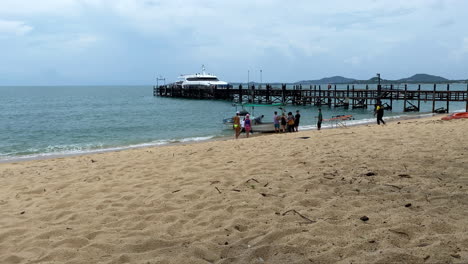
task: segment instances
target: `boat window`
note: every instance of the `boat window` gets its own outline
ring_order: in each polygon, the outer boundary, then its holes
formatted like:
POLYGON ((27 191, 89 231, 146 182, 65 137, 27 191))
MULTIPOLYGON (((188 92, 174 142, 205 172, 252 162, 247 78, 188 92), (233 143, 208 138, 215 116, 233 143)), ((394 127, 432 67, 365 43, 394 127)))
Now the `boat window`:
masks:
POLYGON ((188 81, 218 81, 218 78, 214 77, 198 77, 194 78, 187 78, 188 81))

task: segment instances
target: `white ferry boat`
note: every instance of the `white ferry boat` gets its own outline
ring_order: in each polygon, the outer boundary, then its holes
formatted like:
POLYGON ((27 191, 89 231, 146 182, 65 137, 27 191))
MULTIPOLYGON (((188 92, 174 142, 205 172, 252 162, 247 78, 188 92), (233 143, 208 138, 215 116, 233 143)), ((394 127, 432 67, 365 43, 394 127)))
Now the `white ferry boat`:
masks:
POLYGON ((227 82, 219 80, 215 75, 205 73, 205 68, 203 64, 202 69, 202 73, 193 74, 189 75, 182 75, 178 78, 181 79, 175 83, 178 85, 182 86, 182 88, 211 88, 216 86, 216 88, 226 88, 230 85, 227 82))

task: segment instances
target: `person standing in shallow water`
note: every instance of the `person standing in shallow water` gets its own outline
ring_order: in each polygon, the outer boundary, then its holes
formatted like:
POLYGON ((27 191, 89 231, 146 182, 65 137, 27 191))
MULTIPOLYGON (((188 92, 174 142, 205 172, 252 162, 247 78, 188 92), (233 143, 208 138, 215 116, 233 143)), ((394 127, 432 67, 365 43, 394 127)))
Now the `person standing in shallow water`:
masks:
POLYGON ((237 115, 233 117, 233 127, 235 131, 235 137, 237 140, 239 136, 241 131, 241 124, 239 114, 241 113, 237 112, 236 114, 237 115))
POLYGON ((318 109, 319 113, 317 119, 318 117, 317 126, 317 130, 320 130, 321 128, 321 124, 323 120, 323 116, 320 108, 318 109))
POLYGON ((376 105, 375 111, 374 114, 375 115, 377 116, 377 123, 379 126, 381 121, 384 126, 385 124, 385 123, 383 119, 384 111, 384 109, 380 101, 378 101, 376 105))

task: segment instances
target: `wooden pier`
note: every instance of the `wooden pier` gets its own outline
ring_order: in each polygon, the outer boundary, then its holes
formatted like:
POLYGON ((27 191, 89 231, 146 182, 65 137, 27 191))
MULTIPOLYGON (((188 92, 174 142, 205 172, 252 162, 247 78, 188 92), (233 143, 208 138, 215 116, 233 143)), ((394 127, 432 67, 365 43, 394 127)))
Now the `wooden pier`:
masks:
POLYGON ((337 89, 337 85, 330 85, 323 87, 320 85, 311 85, 307 87, 296 85, 291 89, 287 89, 285 84, 280 87, 272 87, 271 85, 258 89, 254 86, 245 89, 241 84, 237 88, 231 87, 220 89, 216 87, 204 88, 185 88, 175 85, 169 85, 153 86, 153 96, 184 98, 199 99, 215 99, 228 100, 240 103, 246 102, 253 103, 262 103, 266 104, 279 103, 298 105, 308 105, 352 108, 352 109, 373 107, 377 101, 381 101, 386 109, 392 110, 394 101, 403 101, 403 112, 420 111, 421 102, 432 102, 432 112, 438 112, 440 113, 449 112, 450 106, 450 102, 466 102, 466 110, 468 113, 468 83, 465 91, 450 91, 450 84, 446 84, 443 90, 439 89, 435 83, 432 90, 421 90, 421 85, 418 85, 418 90, 409 90, 406 84, 403 89, 397 89, 392 85, 388 85, 384 87, 377 85, 376 89, 370 89, 368 84, 365 89, 355 89, 355 85, 346 85, 346 89, 337 89), (446 107, 435 109, 436 102, 446 102, 446 107))

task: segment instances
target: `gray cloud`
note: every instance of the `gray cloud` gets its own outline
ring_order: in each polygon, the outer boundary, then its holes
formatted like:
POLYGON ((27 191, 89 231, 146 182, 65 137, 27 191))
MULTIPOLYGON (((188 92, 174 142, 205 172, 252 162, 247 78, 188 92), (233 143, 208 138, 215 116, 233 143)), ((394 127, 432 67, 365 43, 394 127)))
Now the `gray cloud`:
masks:
MULTIPOLYGON (((447 39, 458 39, 465 31, 465 13, 468 8, 468 2, 457 0, 335 0, 321 1, 298 0, 288 4, 281 0, 237 1, 193 0, 52 0, 35 1, 29 0, 2 0, 0 15, 18 23, 5 27, 0 19, 0 33, 3 38, 18 45, 0 43, 0 48, 14 50, 14 56, 28 65, 46 58, 52 63, 57 63, 64 76, 72 76, 71 69, 81 71, 84 77, 92 67, 75 68, 73 61, 84 61, 90 65, 96 64, 103 66, 92 71, 100 71, 101 76, 113 76, 106 71, 116 71, 119 63, 133 63, 138 58, 164 71, 170 76, 198 69, 199 64, 207 64, 212 68, 224 71, 227 78, 233 80, 243 78, 244 69, 264 69, 273 76, 287 76, 292 80, 308 78, 300 75, 312 73, 317 77, 348 73, 357 78, 366 78, 384 63, 398 75, 403 70, 393 58, 403 59, 417 53, 421 64, 429 64, 428 54, 448 58, 447 65, 455 56, 453 50, 458 50, 457 57, 458 64, 454 65, 453 71, 462 74, 468 65, 458 58, 465 58, 467 54, 460 46, 460 42, 450 41, 443 45, 438 45, 430 38, 447 39), (171 61, 171 66, 165 65, 164 61, 171 61)), ((129 72, 145 79, 143 72, 129 72)), ((23 66, 12 64, 12 71, 23 66)), ((437 66, 433 65, 433 73, 437 73, 437 66)))

